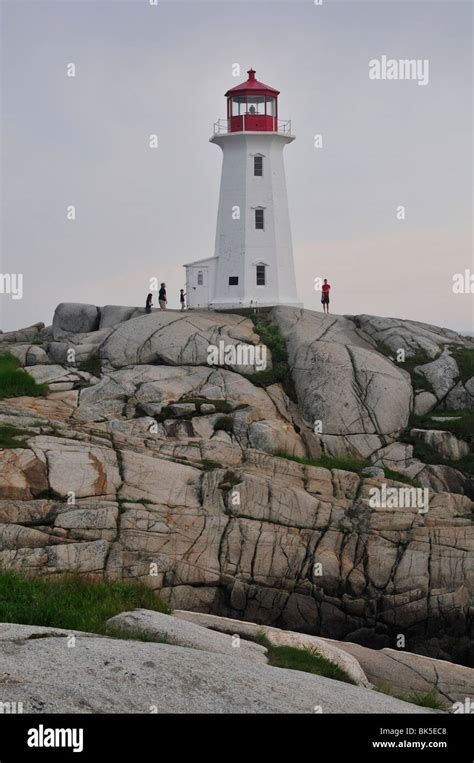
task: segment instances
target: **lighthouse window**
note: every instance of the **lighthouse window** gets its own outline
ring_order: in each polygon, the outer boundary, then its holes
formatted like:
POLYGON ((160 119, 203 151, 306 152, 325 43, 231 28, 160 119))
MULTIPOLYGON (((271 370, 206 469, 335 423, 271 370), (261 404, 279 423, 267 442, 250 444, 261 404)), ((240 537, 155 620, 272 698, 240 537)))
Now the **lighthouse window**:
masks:
POLYGON ((198 271, 197 278, 197 285, 202 286, 203 284, 203 273, 202 271, 198 271))
POLYGON ((266 266, 264 265, 257 265, 256 268, 256 285, 261 286, 265 286, 266 282, 266 266))
POLYGON ((270 116, 275 116, 276 114, 276 98, 272 97, 267 97, 266 100, 266 114, 270 116))
POLYGON ((255 157, 254 155, 254 176, 263 176, 263 157, 261 156, 256 155, 255 157))
POLYGON ((241 115, 245 113, 247 109, 247 100, 246 96, 234 96, 232 99, 232 116, 237 116, 241 115))
POLYGON ((265 114, 265 96, 248 96, 248 112, 251 114, 265 114))
POLYGON ((258 229, 264 229, 264 209, 258 208, 260 209, 255 209, 255 228, 258 229))
POLYGON ((235 276, 231 276, 230 278, 229 276, 229 286, 234 285, 238 285, 239 279, 239 278, 235 276))

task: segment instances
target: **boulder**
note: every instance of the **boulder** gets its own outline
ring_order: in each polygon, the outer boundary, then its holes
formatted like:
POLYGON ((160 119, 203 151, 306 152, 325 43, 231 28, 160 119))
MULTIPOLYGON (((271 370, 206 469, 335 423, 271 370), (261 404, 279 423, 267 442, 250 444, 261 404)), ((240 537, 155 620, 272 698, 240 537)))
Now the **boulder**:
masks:
MULTIPOLYGON (((43 333, 45 330, 45 323, 39 322, 29 327, 14 331, 8 332, 0 332, 0 344, 10 344, 14 343, 29 344, 42 338, 43 333)), ((4 347, 4 351, 9 351, 12 349, 4 347)))
POLYGON ((415 321, 394 318, 365 315, 356 316, 349 316, 364 336, 389 349, 395 356, 398 350, 403 349, 408 359, 422 354, 431 359, 436 358, 443 349, 451 344, 466 346, 470 344, 468 339, 451 330, 415 321))
POLYGON ((100 320, 99 329, 110 328, 118 324, 129 320, 134 317, 137 317, 146 313, 144 308, 110 305, 106 305, 100 309, 100 320))
POLYGON ((423 416, 431 411, 436 406, 438 401, 435 395, 428 391, 423 391, 415 394, 414 405, 414 413, 419 416, 423 416))
POLYGON ((266 665, 266 648, 254 642, 232 638, 233 634, 229 635, 210 630, 197 624, 151 610, 137 609, 129 612, 124 612, 109 619, 106 625, 132 638, 143 635, 148 639, 225 655, 262 663, 266 665))
POLYGON ((424 377, 431 387, 438 401, 442 400, 454 386, 459 376, 459 370, 456 362, 449 350, 445 349, 438 358, 429 363, 421 365, 415 367, 414 371, 424 377))
POLYGON ((50 361, 47 353, 41 346, 31 345, 28 349, 26 356, 26 366, 34 366, 42 364, 48 364, 50 361))
POLYGON ((456 461, 466 456, 470 453, 470 448, 467 442, 459 439, 454 435, 448 431, 434 430, 427 430, 414 428, 410 430, 410 434, 414 439, 424 443, 438 453, 442 458, 452 461, 456 461))
POLYGON ((99 328, 100 314, 99 308, 94 305, 77 303, 61 303, 56 308, 53 319, 53 339, 57 340, 69 334, 80 334, 94 331, 99 328))
MULTIPOLYGON (((160 311, 118 324, 101 346, 99 352, 101 359, 114 368, 135 365, 155 363, 170 365, 201 365, 213 368, 207 360, 211 359, 210 348, 235 348, 240 347, 242 352, 254 352, 258 339, 250 320, 234 315, 221 315, 213 313, 200 313, 184 314, 160 311)), ((256 364, 257 357, 253 359, 246 354, 240 360, 237 358, 226 363, 224 354, 216 365, 226 366, 243 374, 254 373, 259 370, 256 364)), ((267 367, 271 367, 270 353, 267 352, 267 367)), ((266 348, 259 350, 266 353, 266 348)))

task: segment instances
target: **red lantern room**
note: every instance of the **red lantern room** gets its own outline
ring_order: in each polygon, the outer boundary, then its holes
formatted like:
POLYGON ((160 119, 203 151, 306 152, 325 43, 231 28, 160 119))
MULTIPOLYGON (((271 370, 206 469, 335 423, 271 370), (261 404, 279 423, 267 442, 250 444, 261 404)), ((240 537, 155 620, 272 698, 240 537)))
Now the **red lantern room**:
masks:
POLYGON ((260 82, 255 78, 256 71, 252 67, 248 72, 248 80, 232 88, 225 93, 227 100, 227 118, 228 132, 252 131, 273 132, 278 132, 278 103, 277 98, 279 91, 260 82))

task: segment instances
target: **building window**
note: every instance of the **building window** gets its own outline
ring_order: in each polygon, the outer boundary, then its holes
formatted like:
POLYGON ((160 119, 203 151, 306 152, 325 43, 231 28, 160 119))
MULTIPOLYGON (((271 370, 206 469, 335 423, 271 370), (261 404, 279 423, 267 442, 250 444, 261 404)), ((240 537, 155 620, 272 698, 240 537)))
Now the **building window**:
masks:
POLYGON ((260 208, 256 209, 255 210, 255 228, 258 229, 264 229, 264 209, 260 208))
POLYGON ((229 276, 229 286, 238 285, 239 281, 239 278, 235 276, 231 276, 230 278, 229 276))
POLYGON ((204 281, 203 278, 203 273, 202 271, 198 271, 197 278, 197 284, 198 286, 202 286, 204 281))
POLYGON ((264 265, 257 265, 256 268, 256 285, 259 286, 265 286, 266 284, 266 266, 264 265))
POLYGON ((254 176, 263 176, 263 157, 258 155, 254 156, 254 176))

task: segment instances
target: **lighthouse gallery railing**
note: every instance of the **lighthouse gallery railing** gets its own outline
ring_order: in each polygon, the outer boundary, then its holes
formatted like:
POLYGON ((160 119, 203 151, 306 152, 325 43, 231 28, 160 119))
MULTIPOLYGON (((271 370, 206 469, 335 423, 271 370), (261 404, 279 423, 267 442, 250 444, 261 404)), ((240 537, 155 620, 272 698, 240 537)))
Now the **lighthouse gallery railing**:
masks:
MULTIPOLYGON (((230 132, 229 127, 229 120, 225 119, 218 119, 213 126, 213 134, 216 135, 226 134, 230 132)), ((291 135, 291 120, 284 120, 276 119, 276 128, 275 132, 288 135, 291 135)), ((245 125, 245 115, 243 115, 243 132, 247 132, 245 125)))

